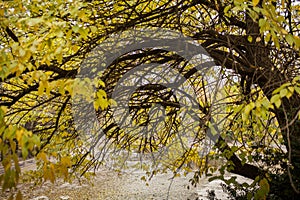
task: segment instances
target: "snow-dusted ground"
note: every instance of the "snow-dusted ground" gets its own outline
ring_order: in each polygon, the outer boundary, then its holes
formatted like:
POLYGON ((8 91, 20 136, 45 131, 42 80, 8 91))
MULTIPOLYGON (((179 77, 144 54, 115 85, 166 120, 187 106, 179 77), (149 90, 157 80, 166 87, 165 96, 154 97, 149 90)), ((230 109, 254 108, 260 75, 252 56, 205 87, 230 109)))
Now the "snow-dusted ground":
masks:
MULTIPOLYGON (((31 188, 31 184, 24 184, 20 186, 23 192, 23 198, 26 200, 101 200, 152 200, 161 200, 165 199, 176 200, 186 200, 207 199, 207 190, 214 190, 218 199, 226 199, 226 194, 224 194, 220 185, 221 181, 208 182, 208 178, 203 177, 196 188, 190 185, 189 180, 193 175, 193 173, 188 174, 187 177, 183 176, 172 179, 173 175, 172 173, 158 174, 152 178, 150 182, 146 182, 140 178, 146 174, 139 170, 118 173, 107 168, 103 168, 98 171, 94 180, 90 183, 79 184, 78 182, 70 183, 63 183, 62 181, 58 181, 54 184, 47 182, 42 185, 31 188)), ((34 163, 25 164, 24 168, 29 169, 34 167, 34 163)), ((242 177, 238 177, 238 180, 242 182, 248 180, 242 177)), ((0 199, 7 199, 4 194, 0 195, 0 199)), ((227 174, 228 178, 232 176, 231 174, 227 174)))

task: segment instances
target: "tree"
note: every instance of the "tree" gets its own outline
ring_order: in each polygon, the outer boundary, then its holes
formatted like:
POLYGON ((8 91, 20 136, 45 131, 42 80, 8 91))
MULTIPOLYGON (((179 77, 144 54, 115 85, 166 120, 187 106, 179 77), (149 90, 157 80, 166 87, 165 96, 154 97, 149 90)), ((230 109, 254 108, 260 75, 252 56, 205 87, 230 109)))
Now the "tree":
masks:
MULTIPOLYGON (((84 174, 92 167, 96 167, 104 161, 92 154, 92 148, 84 147, 74 123, 71 100, 75 96, 88 96, 94 88, 85 86, 94 84, 97 89, 94 106, 100 121, 105 121, 109 115, 109 109, 114 104, 112 92, 120 78, 131 69, 145 63, 155 63, 166 64, 184 74, 187 78, 199 91, 199 99, 206 99, 207 93, 204 89, 207 85, 199 74, 192 72, 192 68, 186 67, 187 60, 173 53, 153 48, 140 49, 122 55, 110 65, 107 71, 99 75, 101 80, 79 80, 74 78, 79 74, 80 65, 98 45, 111 35, 133 29, 151 29, 155 27, 177 31, 191 38, 205 49, 217 65, 222 67, 223 78, 227 82, 222 92, 226 95, 226 115, 214 153, 209 154, 205 159, 221 156, 228 161, 220 168, 252 179, 260 187, 255 194, 256 198, 272 197, 298 199, 300 184, 299 90, 299 5, 289 0, 276 1, 268 0, 263 1, 255 0, 247 2, 238 0, 226 1, 192 1, 170 1, 75 1, 47 1, 42 3, 37 1, 6 1, 1 3, 1 66, 0 71, 1 81, 0 144, 3 161, 4 173, 0 179, 4 189, 15 187, 19 179, 20 171, 16 154, 16 143, 20 146, 24 159, 30 151, 41 163, 41 168, 43 179, 53 181, 60 175, 67 179, 74 173, 84 174), (230 133, 234 142, 230 145, 226 143, 225 136, 230 133), (31 121, 37 125, 31 129, 25 126, 31 121), (55 158, 55 162, 50 161, 50 157, 55 158), (12 161, 16 167, 12 167, 12 161)), ((160 134, 176 132, 179 122, 175 116, 179 106, 168 88, 155 87, 139 88, 131 102, 132 115, 136 123, 146 123, 150 103, 159 102, 169 115, 167 124, 159 131, 157 138, 153 137, 147 141, 135 143, 132 137, 128 137, 111 121, 103 127, 106 135, 116 148, 132 148, 140 152, 151 151, 155 152, 165 142, 158 137, 172 139, 172 134, 161 136, 160 134)), ((197 156, 191 148, 182 158, 167 165, 175 171, 197 156)), ((199 106, 203 119, 209 115, 210 102, 204 101, 199 106)), ((199 170, 201 175, 209 166, 201 166, 199 170)), ((195 140, 201 142, 203 134, 195 140)), ((194 182, 198 176, 196 172, 194 182)))

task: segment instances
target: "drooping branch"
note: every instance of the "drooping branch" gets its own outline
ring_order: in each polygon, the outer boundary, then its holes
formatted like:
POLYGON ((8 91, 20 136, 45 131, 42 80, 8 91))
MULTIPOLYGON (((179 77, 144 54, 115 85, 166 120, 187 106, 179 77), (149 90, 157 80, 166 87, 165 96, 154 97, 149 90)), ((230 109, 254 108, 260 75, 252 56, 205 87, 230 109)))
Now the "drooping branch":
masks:
POLYGON ((231 152, 228 157, 226 157, 227 160, 232 162, 233 166, 233 168, 229 170, 229 172, 249 178, 253 180, 258 176, 265 174, 263 173, 264 171, 257 167, 253 165, 246 163, 243 164, 242 162, 235 153, 233 153, 231 149, 223 138, 219 137, 219 138, 216 144, 214 145, 222 152, 231 152))

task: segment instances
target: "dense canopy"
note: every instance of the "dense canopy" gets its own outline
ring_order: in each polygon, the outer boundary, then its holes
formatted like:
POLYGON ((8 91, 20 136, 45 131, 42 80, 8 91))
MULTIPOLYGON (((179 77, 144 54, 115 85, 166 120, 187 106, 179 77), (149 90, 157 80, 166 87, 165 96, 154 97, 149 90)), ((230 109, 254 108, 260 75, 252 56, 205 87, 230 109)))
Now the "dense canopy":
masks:
MULTIPOLYGON (((154 156, 155 167, 144 167, 150 176, 171 169, 175 174, 180 170, 190 172, 189 163, 196 163, 198 169, 190 183, 196 184, 202 174, 218 170, 221 175, 215 178, 224 179, 224 170, 253 179, 253 185, 243 185, 248 199, 297 199, 300 195, 300 75, 299 67, 300 29, 300 4, 291 0, 255 0, 251 1, 233 0, 161 0, 107 1, 15 0, 0 2, 0 55, 0 125, 0 148, 3 171, 0 178, 3 190, 14 188, 22 178, 37 182, 49 180, 53 182, 60 177, 70 180, 78 175, 88 175, 90 170, 108 162, 124 163, 124 153, 138 153, 143 156, 154 156), (34 155, 38 165, 37 171, 22 175, 18 161, 34 155), (207 155, 201 154, 207 135, 215 140, 214 146, 207 155), (189 38, 183 55, 179 50, 185 49, 177 45, 182 37, 189 38), (218 87, 218 101, 214 101, 210 86, 218 87), (224 159, 218 168, 211 166, 209 160, 224 159), (207 56, 200 59, 190 56, 195 51, 207 56), (182 144, 178 135, 183 133, 185 139, 194 139, 182 144), (166 84, 173 80, 168 74, 180 79, 174 81, 175 86, 166 84), (95 115, 98 122, 96 128, 91 120, 95 115), (191 117, 183 123, 182 115, 191 117), (146 82, 138 81, 140 77, 147 78, 146 82), (191 90, 194 96, 186 96, 191 90), (106 155, 113 155, 117 155, 108 159, 106 155), (128 92, 130 97, 123 99, 128 92), (131 38, 132 31, 136 31, 131 38)), ((235 183, 234 179, 226 182, 229 186, 235 183)))

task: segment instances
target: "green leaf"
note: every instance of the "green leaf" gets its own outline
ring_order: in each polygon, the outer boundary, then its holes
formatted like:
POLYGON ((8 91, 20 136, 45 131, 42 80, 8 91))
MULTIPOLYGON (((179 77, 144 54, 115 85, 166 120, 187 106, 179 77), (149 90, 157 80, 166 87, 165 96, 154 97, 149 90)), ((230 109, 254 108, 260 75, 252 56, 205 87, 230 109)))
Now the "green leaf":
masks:
POLYGON ((281 95, 277 94, 273 96, 272 95, 270 102, 273 103, 278 102, 276 101, 280 100, 280 96, 281 95))
POLYGON ((260 19, 259 20, 259 27, 264 28, 266 24, 266 20, 262 18, 260 19))
POLYGON ((277 95, 272 96, 271 101, 271 103, 275 104, 276 107, 279 108, 281 104, 280 94, 275 94, 277 95))
POLYGON ((227 5, 224 9, 224 13, 227 14, 231 7, 231 5, 227 5))
POLYGON ((255 104, 256 103, 252 102, 247 105, 245 107, 244 111, 246 115, 249 115, 251 110, 253 110, 254 107, 255 109, 255 104))
POLYGON ((265 37, 265 42, 269 42, 271 38, 271 34, 269 33, 267 33, 265 37))
POLYGON ((252 35, 251 37, 249 34, 248 38, 247 38, 250 43, 253 41, 252 35))
POLYGON ((296 82, 300 80, 300 76, 295 76, 297 77, 293 78, 293 82, 296 82))
POLYGON ((27 157, 29 152, 28 151, 27 147, 24 147, 23 145, 22 150, 22 155, 23 159, 26 159, 27 157))
POLYGON ((286 96, 288 92, 289 91, 285 88, 281 90, 280 91, 280 96, 281 98, 286 96))
POLYGON ((294 88, 297 93, 300 94, 300 87, 296 86, 294 88))
POLYGON ((259 183, 260 189, 258 190, 261 190, 263 195, 264 196, 265 196, 269 193, 270 189, 270 187, 267 179, 265 178, 264 178, 260 180, 259 183))
POLYGON ((35 25, 43 22, 45 21, 41 18, 30 18, 28 19, 27 20, 27 24, 30 26, 35 26, 35 25))
POLYGON ((75 33, 79 33, 78 32, 80 28, 80 27, 76 25, 72 27, 72 29, 75 33))
POLYGON ((280 87, 276 89, 272 92, 272 94, 276 94, 280 92, 282 88, 283 87, 280 87))
POLYGON ((295 89, 293 89, 295 88, 291 86, 287 88, 288 92, 286 96, 288 98, 290 98, 293 94, 295 89))
POLYGON ((288 33, 285 37, 286 41, 291 45, 293 45, 294 41, 294 39, 293 35, 289 34, 288 33))
POLYGON ((276 101, 275 104, 276 107, 279 108, 281 104, 281 99, 280 101, 276 101))
POLYGON ((78 31, 78 33, 83 37, 81 38, 87 39, 88 35, 88 30, 84 28, 80 27, 78 31))

